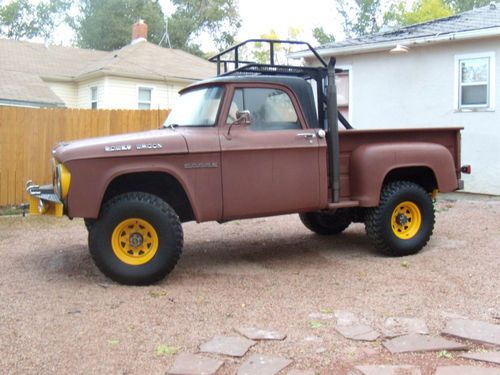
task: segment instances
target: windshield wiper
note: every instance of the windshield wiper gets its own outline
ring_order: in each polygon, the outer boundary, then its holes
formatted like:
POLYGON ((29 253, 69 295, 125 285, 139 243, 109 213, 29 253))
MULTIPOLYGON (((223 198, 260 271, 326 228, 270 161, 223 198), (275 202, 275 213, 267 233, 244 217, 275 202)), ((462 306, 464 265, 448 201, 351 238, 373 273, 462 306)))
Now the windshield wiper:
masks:
POLYGON ((171 123, 172 124, 164 125, 163 124, 163 128, 172 128, 170 129, 175 130, 175 128, 180 126, 179 124, 171 123))

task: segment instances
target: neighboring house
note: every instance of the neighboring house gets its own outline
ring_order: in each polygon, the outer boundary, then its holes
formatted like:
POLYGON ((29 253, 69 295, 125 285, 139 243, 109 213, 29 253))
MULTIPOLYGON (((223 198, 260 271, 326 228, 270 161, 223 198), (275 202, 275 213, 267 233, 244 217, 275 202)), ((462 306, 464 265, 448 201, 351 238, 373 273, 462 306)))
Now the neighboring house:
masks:
POLYGON ((147 25, 141 22, 134 24, 132 43, 118 50, 109 52, 47 45, 6 39, 0 39, 0 105, 39 107, 58 107, 112 109, 164 109, 171 108, 177 100, 179 90, 195 81, 213 76, 217 73, 214 64, 181 50, 164 48, 147 42, 147 25))
MULTIPOLYGON (((463 175, 466 191, 500 195, 500 81, 500 10, 499 5, 493 4, 446 18, 322 46, 317 50, 326 60, 335 55, 338 67, 346 69, 348 76, 343 77, 340 100, 353 126, 357 128, 463 126, 462 139, 462 164, 472 164, 472 175, 463 175)), ((292 56, 305 58, 307 64, 316 64, 310 53, 300 52, 292 56)))

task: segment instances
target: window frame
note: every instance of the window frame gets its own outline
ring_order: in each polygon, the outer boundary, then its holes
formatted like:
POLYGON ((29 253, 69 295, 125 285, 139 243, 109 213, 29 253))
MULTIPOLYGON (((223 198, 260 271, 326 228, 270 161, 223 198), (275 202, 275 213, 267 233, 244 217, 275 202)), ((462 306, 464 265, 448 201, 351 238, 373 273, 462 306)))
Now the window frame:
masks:
POLYGON ((455 112, 469 112, 494 111, 496 102, 495 77, 495 52, 487 52, 455 55, 455 67, 454 84, 455 88, 454 93, 454 106, 455 112), (462 71, 461 66, 463 61, 478 59, 484 59, 488 59, 488 78, 486 83, 471 83, 473 84, 462 83, 462 71), (462 104, 462 88, 468 86, 480 86, 486 84, 487 104, 462 104))
POLYGON ((150 86, 146 86, 140 85, 138 86, 137 87, 137 109, 140 110, 152 110, 153 99, 154 87, 150 86), (150 100, 148 101, 144 101, 140 99, 140 94, 141 90, 149 90, 150 92, 150 100), (141 108, 140 107, 141 104, 149 104, 149 109, 141 108))
POLYGON ((91 86, 90 89, 90 108, 93 109, 98 109, 98 100, 99 90, 99 86, 91 86), (95 93, 95 99, 94 96, 94 91, 95 93))

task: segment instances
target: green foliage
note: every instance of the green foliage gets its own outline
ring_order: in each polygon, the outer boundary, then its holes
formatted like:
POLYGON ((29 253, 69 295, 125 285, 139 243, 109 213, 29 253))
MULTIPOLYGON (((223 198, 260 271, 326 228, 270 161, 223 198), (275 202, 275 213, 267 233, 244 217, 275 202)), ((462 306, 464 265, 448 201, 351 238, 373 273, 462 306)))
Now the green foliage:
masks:
POLYGON ((330 34, 326 33, 323 27, 317 27, 312 30, 314 38, 315 38, 318 43, 318 44, 322 45, 335 42, 335 38, 333 34, 330 34))
POLYGON ((347 37, 357 37, 379 31, 378 19, 380 18, 381 8, 381 0, 339 0, 336 2, 337 10, 342 17, 344 22, 343 27, 347 37))
POLYGON ((168 29, 170 41, 173 48, 180 48, 202 56, 200 46, 194 42, 194 39, 204 32, 208 33, 213 37, 216 47, 220 50, 225 48, 234 43, 234 37, 241 24, 241 20, 238 13, 237 0, 171 0, 176 9, 174 13, 168 18, 168 29))
POLYGON ((444 0, 445 3, 455 11, 455 13, 459 13, 470 10, 474 8, 485 6, 489 4, 491 0, 444 0))
MULTIPOLYGON (((251 53, 254 61, 259 63, 266 64, 270 63, 269 58, 269 45, 256 42, 254 48, 251 53)), ((287 37, 281 38, 273 28, 269 33, 261 34, 260 37, 262 39, 285 40, 300 40, 301 31, 299 28, 291 27, 288 30, 287 37)), ((275 58, 275 62, 279 64, 288 64, 287 55, 293 52, 293 46, 289 45, 275 44, 274 46, 275 58)))
POLYGON ((66 12, 72 3, 68 0, 48 0, 35 4, 29 0, 15 0, 0 7, 0 35, 12 39, 31 39, 40 37, 46 40, 50 40, 54 29, 63 22, 66 16, 66 12))
POLYGON ((398 25, 403 26, 426 22, 431 20, 450 16, 454 14, 453 9, 441 0, 417 0, 408 12, 405 7, 406 2, 404 1, 397 4, 393 4, 388 12, 384 16, 384 21, 388 22, 395 21, 398 25))
POLYGON ((153 43, 159 43, 165 31, 164 15, 160 6, 156 1, 148 0, 81 0, 80 5, 80 15, 72 26, 76 32, 77 46, 84 48, 89 48, 101 50, 113 50, 118 49, 130 43, 131 39, 131 35, 132 25, 140 19, 143 19, 148 25, 148 40, 153 43))

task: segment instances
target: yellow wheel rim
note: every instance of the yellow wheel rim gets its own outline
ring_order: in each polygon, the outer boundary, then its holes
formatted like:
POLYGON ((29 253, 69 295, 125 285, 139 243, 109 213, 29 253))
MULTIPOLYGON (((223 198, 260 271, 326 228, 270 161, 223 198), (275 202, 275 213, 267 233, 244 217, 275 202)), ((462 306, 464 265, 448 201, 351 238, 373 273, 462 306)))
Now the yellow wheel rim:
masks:
POLYGON ((399 238, 405 240, 413 238, 418 232, 421 226, 422 222, 422 216, 420 210, 416 204, 410 201, 406 201, 397 205, 393 212, 391 220, 391 224, 393 233, 399 238))
POLYGON ((158 249, 159 242, 157 232, 151 224, 145 220, 137 218, 130 218, 119 223, 115 228, 112 234, 112 249, 117 258, 123 262, 130 265, 142 265, 150 261, 155 255, 158 249))

